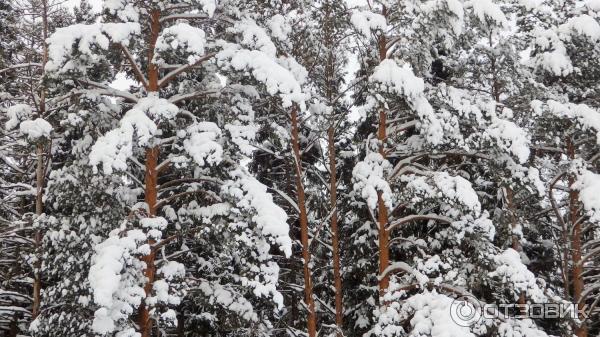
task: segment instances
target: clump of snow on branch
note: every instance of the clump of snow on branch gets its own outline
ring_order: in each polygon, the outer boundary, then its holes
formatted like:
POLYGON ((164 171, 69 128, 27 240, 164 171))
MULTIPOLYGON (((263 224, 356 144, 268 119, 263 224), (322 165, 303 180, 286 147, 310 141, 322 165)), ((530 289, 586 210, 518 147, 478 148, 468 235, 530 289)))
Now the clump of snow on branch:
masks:
POLYGON ((481 205, 477 194, 469 181, 459 176, 452 176, 445 172, 432 172, 429 177, 425 176, 406 175, 402 177, 402 181, 407 182, 407 189, 414 192, 412 202, 418 203, 431 198, 438 198, 442 197, 446 202, 456 205, 460 205, 466 209, 473 212, 477 215, 481 212, 481 205))
POLYGON ((257 313, 254 311, 252 303, 229 287, 220 284, 215 282, 203 281, 198 286, 198 288, 206 298, 209 303, 221 306, 235 313, 245 320, 254 321, 258 318, 257 313))
POLYGON ((112 173, 113 169, 119 170, 123 170, 127 169, 127 160, 133 153, 134 137, 138 146, 145 146, 149 145, 151 138, 157 133, 157 126, 155 121, 168 120, 173 119, 178 112, 178 108, 166 100, 153 95, 140 99, 136 105, 126 113, 119 123, 119 127, 106 133, 104 136, 100 137, 92 147, 89 157, 91 166, 102 164, 104 172, 108 174, 112 173))
POLYGON ((372 37, 372 32, 378 30, 386 31, 387 27, 387 21, 385 17, 379 14, 368 11, 361 11, 355 12, 351 15, 351 22, 353 25, 361 35, 367 38, 372 37))
POLYGON ((425 176, 403 175, 401 181, 407 184, 403 191, 413 205, 423 205, 423 207, 439 207, 438 214, 446 218, 451 227, 442 231, 444 235, 454 240, 462 240, 466 234, 481 234, 491 241, 495 235, 495 228, 486 211, 482 211, 478 196, 469 181, 459 176, 452 176, 445 172, 432 172, 425 176))
POLYGON ((531 319, 519 319, 507 318, 504 322, 500 322, 498 326, 497 331, 499 337, 549 337, 545 332, 539 329, 531 319))
POLYGON ((600 175, 592 172, 584 168, 577 176, 577 179, 572 186, 572 188, 579 191, 579 199, 582 203, 585 210, 590 217, 590 221, 595 222, 600 222, 600 175))
POLYGON ((268 20, 268 26, 272 36, 276 39, 283 42, 287 41, 289 35, 292 31, 292 28, 288 22, 287 22, 285 17, 279 14, 276 14, 268 20))
POLYGON ((498 265, 495 270, 489 274, 492 277, 496 277, 500 279, 502 283, 508 284, 514 291, 514 300, 518 299, 521 293, 525 292, 528 298, 531 298, 534 303, 543 303, 547 301, 546 295, 537 283, 534 274, 522 263, 520 255, 516 250, 509 248, 499 255, 493 258, 498 265))
POLYGON ((600 40, 600 24, 592 17, 586 14, 578 16, 569 18, 566 22, 558 27, 558 32, 563 36, 563 40, 569 40, 573 34, 584 36, 592 41, 596 41, 600 40))
POLYGON ((434 291, 427 291, 412 296, 402 301, 388 301, 388 305, 380 307, 377 311, 378 320, 375 326, 369 333, 369 335, 376 336, 391 336, 432 337, 475 337, 476 335, 471 332, 470 327, 458 325, 453 319, 452 315, 452 304, 454 299, 434 291))
POLYGON ((236 45, 229 45, 216 55, 219 64, 225 67, 230 67, 237 71, 249 71, 255 79, 262 83, 266 86, 266 91, 271 95, 281 95, 283 107, 289 107, 294 103, 298 103, 302 109, 305 105, 305 95, 302 91, 299 83, 293 73, 278 63, 276 59, 262 51, 243 49, 236 45))
POLYGON ((140 225, 141 223, 142 228, 146 229, 146 232, 149 237, 156 240, 160 239, 162 236, 162 231, 167 227, 168 223, 166 219, 162 217, 153 217, 151 218, 144 218, 140 220, 140 225))
POLYGON ((501 26, 505 26, 508 22, 504 14, 498 5, 491 0, 475 0, 470 2, 473 8, 474 14, 478 17, 480 21, 485 23, 490 22, 494 23, 501 26))
POLYGON ((196 1, 201 5, 203 11, 205 12, 211 17, 213 16, 217 8, 217 0, 200 0, 196 1))
POLYGON ((271 57, 275 57, 277 53, 277 49, 265 29, 257 25, 255 21, 248 19, 246 19, 236 23, 234 27, 229 30, 242 36, 240 41, 241 45, 252 49, 260 51, 271 57))
POLYGON ((141 272, 145 265, 138 259, 137 255, 147 253, 147 245, 139 245, 147 240, 147 236, 140 230, 131 230, 121 237, 115 232, 106 240, 95 247, 95 255, 93 256, 88 278, 92 292, 94 301, 100 308, 95 311, 92 327, 94 331, 100 334, 105 334, 113 332, 118 328, 119 321, 125 320, 137 309, 145 295, 143 287, 143 277, 141 272))
POLYGON ((424 93, 425 87, 423 79, 415 76, 409 65, 405 64, 401 67, 393 60, 387 59, 382 61, 375 69, 373 73, 368 80, 379 88, 389 92, 404 96, 413 109, 417 112, 421 122, 421 129, 426 133, 426 137, 429 142, 433 144, 438 144, 443 140, 444 130, 442 123, 425 97, 424 93))
POLYGON ((525 163, 528 159, 530 154, 530 139, 526 131, 519 127, 514 123, 510 121, 496 117, 493 117, 490 126, 485 131, 485 135, 493 139, 499 148, 511 154, 519 160, 517 161, 521 164, 525 163))
MULTIPOLYGON (((237 118, 224 126, 224 129, 228 131, 231 137, 232 142, 237 145, 241 152, 245 155, 251 155, 256 148, 250 144, 255 140, 256 135, 259 130, 258 126, 254 123, 254 111, 249 101, 237 95, 233 100, 232 110, 237 110, 236 114, 237 118)), ((252 91, 251 93, 253 97, 258 97, 258 92, 252 91)))
POLYGON ((545 104, 538 100, 534 100, 531 104, 532 108, 537 115, 542 115, 546 111, 560 118, 565 118, 573 120, 582 126, 584 130, 593 130, 596 134, 597 144, 600 144, 600 114, 597 110, 592 108, 585 104, 562 103, 557 101, 551 100, 547 101, 545 104))
POLYGON ((173 50, 181 50, 188 54, 187 59, 188 64, 192 65, 198 62, 205 54, 205 50, 206 40, 205 33, 201 28, 193 27, 186 23, 177 23, 177 24, 164 29, 159 37, 158 37, 155 48, 155 54, 153 62, 157 64, 163 64, 164 62, 161 56, 164 53, 173 50))
POLYGON ((289 236, 289 228, 287 222, 287 215, 284 210, 274 203, 272 195, 267 192, 267 187, 241 169, 238 169, 231 172, 233 180, 226 183, 223 187, 224 192, 232 196, 238 201, 235 206, 239 208, 253 213, 252 220, 265 236, 272 238, 278 245, 288 258, 291 254, 291 240, 289 236))
POLYGON ((187 127, 187 133, 190 135, 189 139, 184 140, 183 144, 186 151, 201 168, 207 164, 212 165, 220 163, 222 161, 223 149, 221 145, 217 142, 221 136, 221 130, 215 123, 209 122, 200 122, 187 127))
POLYGON ((53 129, 50 123, 42 118, 29 119, 33 116, 32 108, 27 104, 16 104, 6 109, 6 113, 8 120, 5 124, 6 130, 11 130, 19 126, 20 133, 26 136, 31 141, 35 141, 41 138, 49 138, 53 129))
POLYGON ((21 133, 27 136, 28 140, 34 141, 40 138, 49 138, 51 133, 53 129, 50 123, 45 120, 41 118, 37 118, 34 120, 27 120, 20 123, 19 128, 21 133))
MULTIPOLYGON (((421 4, 421 10, 425 13, 434 18, 437 19, 439 18, 439 11, 446 11, 452 14, 448 18, 449 24, 454 35, 457 36, 461 34, 463 30, 464 24, 464 8, 461 2, 457 0, 434 0, 432 1, 428 1, 421 4)), ((447 40, 451 39, 445 35, 447 40)))
POLYGON ((10 130, 15 128, 19 125, 21 121, 28 119, 32 114, 32 108, 27 104, 15 104, 7 109, 6 112, 8 120, 5 124, 6 129, 10 130))
POLYGON ((131 38, 140 33, 140 27, 139 23, 131 22, 123 23, 97 23, 88 25, 82 24, 77 24, 57 29, 47 40, 49 60, 45 69, 50 72, 56 72, 60 73, 82 69, 82 63, 92 64, 99 61, 101 57, 94 49, 108 50, 112 43, 128 44, 131 38), (72 54, 74 47, 80 56, 73 58, 72 54))
POLYGON ((551 27, 547 29, 534 28, 533 35, 535 38, 533 41, 533 47, 541 51, 533 59, 534 65, 558 76, 567 76, 575 70, 570 59, 566 44, 570 42, 574 36, 584 37, 594 44, 600 39, 600 24, 591 16, 584 14, 569 18, 566 22, 558 26, 551 27))
POLYGON ((352 172, 354 186, 354 190, 366 201, 367 205, 370 209, 377 209, 378 193, 381 193, 384 202, 387 208, 391 208, 393 204, 393 195, 390 187, 386 179, 391 169, 391 164, 378 153, 369 153, 363 161, 357 163, 352 172))
POLYGON ((115 15, 124 21, 130 21, 137 22, 139 19, 139 14, 138 10, 130 1, 122 0, 103 0, 103 8, 109 12, 110 14, 115 15))

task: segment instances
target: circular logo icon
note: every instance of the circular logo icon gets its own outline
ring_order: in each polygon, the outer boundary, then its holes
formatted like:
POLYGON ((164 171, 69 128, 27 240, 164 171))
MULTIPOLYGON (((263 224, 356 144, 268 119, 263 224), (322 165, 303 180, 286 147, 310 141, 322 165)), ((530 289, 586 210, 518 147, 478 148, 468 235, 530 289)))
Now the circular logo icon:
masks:
POLYGON ((458 298, 453 301, 450 307, 450 312, 452 320, 457 324, 464 327, 468 327, 472 326, 480 320, 482 316, 482 310, 480 302, 474 297, 465 295, 458 298))

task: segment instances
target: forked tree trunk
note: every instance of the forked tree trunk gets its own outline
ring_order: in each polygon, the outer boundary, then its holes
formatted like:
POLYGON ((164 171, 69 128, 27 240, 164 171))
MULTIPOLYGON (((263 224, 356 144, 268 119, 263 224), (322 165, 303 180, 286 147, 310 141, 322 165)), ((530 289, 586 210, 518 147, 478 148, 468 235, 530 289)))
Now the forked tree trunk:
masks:
MULTIPOLYGON (((157 186, 158 174, 157 169, 159 153, 158 147, 154 147, 146 150, 145 169, 145 201, 148 207, 148 217, 156 217, 157 193, 157 186)), ((154 48, 160 32, 160 10, 152 10, 151 14, 150 37, 148 49, 148 93, 158 95, 158 78, 159 76, 158 67, 152 63, 154 48)), ((142 260, 146 265, 144 271, 146 282, 144 286, 146 297, 151 296, 155 278, 156 270, 155 260, 156 254, 152 248, 150 254, 143 256, 142 260)), ((153 322, 150 316, 150 309, 143 300, 138 310, 138 324, 141 337, 150 337, 152 333, 153 322)), ((156 243, 155 240, 150 238, 147 243, 152 247, 156 243)))
POLYGON ((291 137, 294 160, 296 188, 297 190, 297 203, 300 214, 299 222, 300 222, 303 265, 305 302, 308 309, 307 321, 308 337, 316 337, 316 317, 315 306, 313 296, 313 289, 310 265, 311 254, 309 250, 308 233, 308 220, 306 206, 305 194, 302 179, 302 173, 300 145, 298 125, 298 109, 295 104, 292 109, 291 116, 292 137, 291 137))

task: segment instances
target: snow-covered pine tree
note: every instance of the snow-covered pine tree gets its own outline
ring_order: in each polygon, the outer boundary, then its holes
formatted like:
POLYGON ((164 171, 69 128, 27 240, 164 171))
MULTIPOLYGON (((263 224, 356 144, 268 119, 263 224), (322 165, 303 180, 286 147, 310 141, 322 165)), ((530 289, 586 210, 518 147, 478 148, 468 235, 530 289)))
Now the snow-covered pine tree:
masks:
POLYGON ((9 59, 3 60, 0 75, 3 81, 2 90, 2 129, 0 150, 6 167, 3 173, 10 177, 10 182, 2 187, 7 189, 7 206, 14 206, 11 216, 12 220, 2 231, 3 242, 12 262, 11 271, 3 281, 8 296, 19 299, 18 303, 14 303, 1 313, 15 318, 8 330, 11 336, 26 332, 28 325, 32 318, 39 314, 42 279, 40 272, 41 260, 40 244, 44 229, 41 225, 41 221, 44 217, 44 207, 43 202, 46 179, 51 169, 52 126, 49 122, 57 107, 51 101, 54 90, 46 86, 43 79, 43 68, 47 58, 47 46, 45 39, 52 30, 70 19, 67 11, 56 1, 9 1, 5 8, 10 10, 10 15, 2 19, 2 24, 7 25, 3 39, 3 55, 9 59), (18 291, 21 295, 17 297, 14 291, 18 291))
POLYGON ((600 38, 600 26, 598 19, 600 8, 595 1, 544 1, 529 5, 528 35, 530 44, 526 50, 527 62, 537 75, 531 85, 538 90, 537 99, 531 102, 532 116, 535 121, 534 141, 538 149, 536 159, 540 166, 546 182, 546 194, 545 205, 549 211, 539 218, 551 227, 545 239, 552 243, 555 265, 560 272, 554 274, 553 286, 566 302, 574 303, 581 309, 577 319, 571 320, 561 333, 584 337, 598 334, 600 327, 596 324, 598 295, 598 233, 597 204, 595 196, 599 180, 597 159, 599 109, 598 102, 598 91, 595 84, 598 80, 598 54, 597 45, 600 38))
POLYGON ((308 76, 313 84, 315 101, 312 111, 314 127, 313 133, 317 133, 323 150, 322 164, 313 164, 313 172, 307 176, 312 182, 315 197, 317 201, 313 203, 316 212, 318 226, 312 238, 313 246, 317 248, 316 241, 321 249, 315 251, 319 256, 323 267, 315 268, 315 283, 328 285, 316 288, 315 295, 319 297, 323 308, 320 320, 322 333, 328 333, 326 329, 332 327, 331 334, 340 337, 345 335, 344 317, 346 313, 344 302, 342 251, 350 246, 342 245, 340 225, 344 222, 339 209, 346 199, 344 193, 347 189, 340 167, 343 160, 341 153, 350 150, 350 129, 351 125, 348 121, 349 105, 346 101, 346 92, 352 89, 352 83, 345 83, 348 51, 349 14, 345 2, 325 0, 313 7, 313 12, 310 18, 312 23, 309 27, 315 41, 310 48, 303 48, 299 50, 314 50, 314 55, 309 54, 310 58, 300 58, 309 71, 308 76), (329 199, 328 206, 318 200, 329 199), (324 60, 311 65, 311 61, 320 59, 324 60), (317 191, 326 191, 325 196, 317 191), (323 270, 324 274, 318 273, 319 269, 323 270))
MULTIPOLYGON (((486 176, 483 167, 500 167, 507 171, 502 177, 517 172, 516 178, 527 184, 535 178, 535 172, 521 166, 529 159, 528 135, 511 121, 512 111, 503 107, 486 80, 483 87, 470 85, 469 76, 486 72, 491 60, 485 53, 498 43, 498 30, 508 21, 499 6, 490 1, 404 1, 396 3, 384 3, 354 11, 352 21, 365 46, 361 54, 363 68, 369 78, 364 105, 365 123, 370 123, 371 134, 366 136, 364 147, 365 158, 353 170, 356 196, 363 200, 372 224, 378 232, 379 273, 370 277, 379 281, 379 307, 375 312, 377 322, 370 332, 379 335, 392 335, 419 331, 419 322, 401 325, 404 318, 440 310, 440 316, 434 315, 425 323, 444 327, 421 333, 425 336, 433 336, 447 328, 463 335, 481 335, 497 329, 502 336, 506 331, 518 330, 541 334, 532 322, 500 319, 482 322, 468 329, 452 323, 449 314, 441 311, 453 301, 448 296, 470 296, 485 301, 495 278, 502 277, 507 287, 529 292, 535 301, 546 300, 532 275, 512 249, 504 252, 494 245, 495 227, 489 217, 489 205, 482 204, 479 195, 487 190, 489 178, 497 187, 503 179, 486 176), (468 64, 469 60, 486 61, 481 64, 468 64), (490 92, 484 96, 477 91, 490 92)), ((378 303, 373 297, 370 303, 378 303)))
POLYGON ((141 188, 144 201, 132 206, 127 218, 116 224, 108 238, 95 246, 88 278, 96 308, 91 329, 98 334, 116 333, 121 336, 153 336, 166 329, 200 330, 218 333, 254 334, 272 329, 269 318, 282 303, 280 294, 276 288, 279 269, 272 259, 270 245, 278 246, 289 256, 291 249, 285 213, 273 203, 265 187, 250 175, 245 165, 251 154, 256 126, 252 106, 261 93, 276 96, 283 107, 304 106, 304 98, 290 58, 278 58, 265 30, 253 20, 253 7, 234 1, 216 4, 211 1, 134 3, 105 1, 105 17, 92 24, 79 24, 60 29, 50 37, 50 61, 46 69, 57 79, 73 81, 76 85, 75 92, 115 97, 123 114, 116 128, 103 134, 90 148, 89 163, 94 167, 101 166, 105 175, 123 171, 132 189, 141 188), (128 90, 115 89, 108 85, 122 64, 136 84, 128 90), (242 77, 261 84, 261 89, 243 84, 242 77))

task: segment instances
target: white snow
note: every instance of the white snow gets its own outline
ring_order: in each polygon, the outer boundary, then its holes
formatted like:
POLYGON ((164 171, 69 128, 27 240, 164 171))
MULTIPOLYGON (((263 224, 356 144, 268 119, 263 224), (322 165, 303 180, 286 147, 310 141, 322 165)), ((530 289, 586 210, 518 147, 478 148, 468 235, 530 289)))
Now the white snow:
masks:
POLYGON ((424 95, 425 85, 423 79, 416 77, 408 64, 404 64, 401 68, 394 60, 389 59, 385 59, 376 67, 369 79, 370 82, 376 85, 380 89, 406 97, 407 101, 417 113, 420 119, 420 129, 425 132, 426 140, 435 145, 438 144, 443 140, 444 130, 442 122, 435 113, 432 107, 424 95))
POLYGON ((119 170, 123 170, 127 169, 127 159, 133 155, 134 137, 138 146, 147 146, 153 136, 157 133, 158 129, 156 123, 149 117, 153 117, 155 121, 169 120, 175 117, 179 110, 176 106, 161 98, 155 95, 152 95, 147 97, 140 99, 136 105, 126 113, 119 123, 119 127, 106 133, 105 135, 99 138, 93 146, 89 155, 91 165, 95 167, 102 163, 103 171, 108 174, 112 173, 113 169, 119 170))
POLYGON ((135 255, 138 251, 138 244, 146 241, 146 237, 141 230, 129 230, 125 236, 121 237, 116 233, 96 246, 88 277, 94 301, 100 308, 95 312, 92 329, 101 335, 115 331, 120 320, 127 319, 137 308, 145 296, 141 275, 127 271, 128 266, 137 266, 141 271, 142 264, 135 255))
POLYGON ((276 14, 268 20, 268 26, 272 36, 278 40, 284 42, 288 40, 288 35, 292 32, 292 28, 288 22, 287 22, 285 17, 279 14, 276 14))
POLYGON ((218 142, 221 135, 221 130, 215 123, 209 122, 200 122, 188 127, 187 132, 190 136, 189 139, 184 140, 183 144, 186 151, 201 168, 207 164, 212 165, 222 162, 223 150, 222 146, 218 142))
POLYGON ((585 4, 590 10, 595 11, 600 11, 600 0, 585 0, 585 4))
POLYGON ((517 161, 521 164, 525 163, 528 159, 530 154, 530 144, 531 142, 527 132, 512 122, 501 118, 493 117, 491 124, 485 131, 485 135, 489 136, 493 140, 494 140, 497 146, 511 154, 519 160, 517 161))
POLYGON ((596 134, 597 144, 600 144, 600 112, 584 104, 563 103, 552 100, 548 100, 545 105, 540 101, 532 101, 532 108, 538 114, 543 113, 545 107, 552 114, 558 117, 572 119, 580 124, 584 130, 593 130, 596 134))
POLYGON ((277 49, 265 29, 259 26, 255 21, 249 19, 245 19, 237 23, 230 31, 240 34, 241 38, 240 42, 242 46, 247 47, 248 49, 261 51, 270 57, 275 58, 277 53, 277 49))
POLYGON ((111 47, 111 43, 121 43, 127 45, 132 37, 140 33, 140 24, 132 22, 124 23, 97 23, 88 25, 82 24, 77 24, 57 29, 47 40, 49 60, 45 69, 50 72, 56 72, 60 73, 75 70, 84 70, 83 63, 93 63, 100 61, 100 55, 96 54, 94 47, 97 47, 103 50, 107 50, 111 47), (74 47, 79 55, 75 59, 71 55, 74 47))
POLYGON ((9 107, 6 111, 7 117, 8 115, 8 120, 5 125, 6 129, 10 130, 15 128, 19 125, 21 121, 28 119, 32 114, 32 108, 27 104, 16 104, 9 107))
POLYGON ((600 25, 596 20, 596 19, 586 14, 578 16, 569 18, 566 22, 558 27, 558 32, 562 35, 564 39, 568 39, 572 33, 587 37, 594 42, 600 40, 600 25))
POLYGON ((241 169, 238 169, 230 173, 234 181, 223 186, 224 191, 236 198, 238 202, 235 206, 239 208, 254 211, 255 215, 251 218, 264 235, 273 238, 288 258, 291 254, 292 244, 289 234, 289 227, 287 223, 288 217, 284 210, 274 203, 272 195, 267 192, 267 187, 241 169))
POLYGON ((491 0, 474 0, 470 2, 473 8, 475 14, 482 22, 486 23, 491 21, 501 26, 506 26, 508 22, 504 14, 498 5, 491 0))
POLYGON ((520 255, 516 250, 509 248, 499 255, 494 257, 495 262, 498 264, 495 271, 488 274, 492 277, 498 277, 504 283, 509 284, 510 287, 514 289, 514 300, 518 299, 522 291, 525 292, 528 299, 531 299, 533 303, 543 303, 548 302, 543 290, 538 286, 534 274, 522 263, 520 255))
POLYGON ((160 274, 168 281, 174 278, 181 277, 185 276, 185 266, 182 264, 178 262, 174 261, 168 261, 162 265, 158 270, 159 275, 160 274))
POLYGON ((37 118, 34 120, 27 120, 20 123, 19 127, 22 134, 26 135, 29 140, 34 141, 42 137, 49 138, 51 133, 53 129, 50 123, 45 120, 41 118, 37 118))
POLYGON ((420 96, 424 91, 424 83, 423 79, 416 77, 408 64, 404 64, 401 68, 393 59, 385 59, 374 69, 373 73, 370 77, 371 82, 380 84, 386 89, 400 95, 404 95, 412 99, 420 96))
MULTIPOLYGON (((138 9, 129 1, 125 0, 101 0, 103 9, 107 10, 111 14, 115 15, 124 21, 138 21, 139 17, 138 9)), ((94 2, 100 0, 95 0, 94 2)))
POLYGON ((274 58, 263 52, 256 50, 241 49, 234 47, 225 49, 216 56, 221 64, 229 66, 238 71, 249 71, 253 75, 255 79, 263 83, 266 87, 267 92, 271 95, 281 95, 284 107, 290 107, 293 102, 298 103, 301 107, 305 107, 305 96, 301 89, 301 87, 294 74, 276 62, 274 58))
POLYGON ((205 54, 205 49, 206 41, 205 32, 199 28, 190 26, 189 24, 180 22, 172 26, 163 29, 160 36, 158 37, 155 48, 155 54, 153 62, 157 64, 163 64, 164 60, 161 58, 161 54, 170 52, 181 49, 188 54, 187 60, 188 64, 192 65, 198 62, 205 54))
POLYGON ((582 203, 586 212, 590 217, 590 221, 595 222, 600 222, 600 175, 585 169, 580 173, 578 174, 576 182, 571 186, 575 189, 579 191, 579 199, 582 203))
POLYGON ((573 66, 569 57, 568 57, 566 48, 563 42, 555 31, 551 29, 542 30, 536 27, 533 31, 534 41, 533 39, 534 49, 542 49, 532 60, 534 66, 539 67, 556 75, 563 76, 570 74, 573 70, 573 66))
POLYGON ((351 22, 361 35, 367 38, 372 38, 372 31, 379 30, 386 31, 387 27, 387 21, 385 17, 379 14, 368 11, 358 11, 351 14, 351 22))
POLYGON ((378 195, 379 191, 387 208, 391 208, 393 204, 393 195, 390 187, 386 179, 391 169, 391 164, 378 153, 369 153, 363 161, 357 163, 353 170, 352 174, 354 186, 354 190, 365 200, 369 208, 373 210, 377 208, 378 195))

